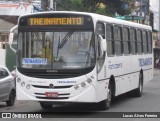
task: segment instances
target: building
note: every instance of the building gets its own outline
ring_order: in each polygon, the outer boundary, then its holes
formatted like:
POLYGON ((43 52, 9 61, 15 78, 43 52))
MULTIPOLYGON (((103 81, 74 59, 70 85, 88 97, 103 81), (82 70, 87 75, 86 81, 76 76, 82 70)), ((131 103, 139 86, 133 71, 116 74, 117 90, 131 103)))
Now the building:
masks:
POLYGON ((10 30, 16 25, 18 21, 18 17, 25 14, 33 13, 39 11, 40 11, 41 6, 41 2, 37 0, 38 1, 30 0, 18 0, 20 1, 12 0, 14 1, 2 0, 4 1, 0 1, 0 54, 1 58, 0 61, 0 65, 8 66, 6 67, 11 71, 13 70, 15 65, 16 59, 15 53, 11 50, 9 44, 7 43, 9 39, 10 30), (24 2, 21 2, 22 1, 24 2))
POLYGON ((5 1, 0 1, 0 26, 1 24, 0 29, 0 42, 5 41, 3 42, 7 42, 8 40, 8 36, 11 28, 17 24, 18 18, 20 16, 26 14, 33 13, 39 11, 40 11, 41 7, 41 2, 37 0, 36 1, 32 0, 22 0, 25 2, 15 1, 16 0, 12 1, 7 1, 3 0, 5 1), (31 1, 32 2, 27 2, 27 1, 31 1))
POLYGON ((160 20, 160 16, 158 15, 160 15, 159 11, 160 13, 160 8, 159 4, 160 6, 160 1, 158 0, 150 0, 150 25, 152 26, 153 30, 153 35, 152 33, 153 37, 153 42, 154 58, 154 63, 156 59, 159 58, 160 58, 160 26, 159 22, 160 24, 159 18, 160 20))
MULTIPOLYGON (((16 22, 10 21, 10 22, 5 20, 5 18, 8 19, 9 19, 9 18, 13 20, 13 17, 7 17, 7 18, 3 16, 3 19, 0 18, 0 43, 4 42, 8 42, 9 33, 10 29, 16 25, 17 21, 17 17, 14 17, 15 20, 16 18, 16 22)), ((0 47, 2 47, 2 44, 0 44, 0 47)))

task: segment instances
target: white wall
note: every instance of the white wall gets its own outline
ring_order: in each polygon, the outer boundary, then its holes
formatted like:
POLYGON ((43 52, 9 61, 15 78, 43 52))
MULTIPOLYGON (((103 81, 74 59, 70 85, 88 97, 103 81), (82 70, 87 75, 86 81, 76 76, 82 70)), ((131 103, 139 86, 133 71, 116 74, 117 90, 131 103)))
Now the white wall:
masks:
POLYGON ((159 8, 159 3, 160 1, 158 0, 150 0, 150 9, 154 14, 154 28, 152 29, 159 31, 159 13, 160 9, 159 11, 160 6, 159 8))
MULTIPOLYGON (((6 66, 5 61, 6 50, 4 49, 2 49, 1 45, 0 47, 0 65, 6 66)), ((1 44, 1 43, 0 42, 0 44, 1 44)))

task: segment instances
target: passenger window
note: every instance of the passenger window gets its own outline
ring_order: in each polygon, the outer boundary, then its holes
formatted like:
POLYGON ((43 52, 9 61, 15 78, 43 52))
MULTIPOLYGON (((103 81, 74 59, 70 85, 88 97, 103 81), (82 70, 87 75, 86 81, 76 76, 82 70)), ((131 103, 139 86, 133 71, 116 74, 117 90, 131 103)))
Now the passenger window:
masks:
POLYGON ((125 54, 129 54, 130 53, 129 48, 130 44, 129 43, 129 35, 128 37, 129 33, 129 29, 127 28, 123 28, 123 53, 125 54))
POLYGON ((136 54, 136 36, 135 29, 130 29, 130 50, 131 54, 136 54))
POLYGON ((113 33, 113 26, 108 24, 106 26, 106 33, 107 47, 107 52, 108 56, 114 55, 114 46, 113 33))
POLYGON ((99 23, 101 22, 97 23, 96 28, 96 34, 101 35, 104 39, 105 37, 105 28, 104 23, 99 23))
POLYGON ((147 33, 147 39, 148 51, 150 53, 152 53, 152 35, 150 31, 148 32, 147 33))
POLYGON ((121 55, 122 53, 122 33, 121 35, 122 31, 121 27, 118 26, 114 26, 114 43, 115 41, 114 46, 116 56, 117 55, 121 55))
POLYGON ((142 54, 142 34, 141 30, 137 30, 137 50, 138 54, 142 54))
POLYGON ((146 55, 147 51, 147 39, 146 41, 147 37, 146 39, 147 36, 146 31, 143 31, 143 51, 146 55))

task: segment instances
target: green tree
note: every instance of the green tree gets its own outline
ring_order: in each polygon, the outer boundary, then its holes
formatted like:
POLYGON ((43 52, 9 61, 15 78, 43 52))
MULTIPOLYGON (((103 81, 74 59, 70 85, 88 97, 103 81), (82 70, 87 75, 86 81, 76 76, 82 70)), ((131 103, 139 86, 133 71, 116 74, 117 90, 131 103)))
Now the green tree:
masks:
POLYGON ((110 16, 114 16, 116 12, 117 13, 121 15, 127 15, 132 11, 129 9, 124 9, 124 3, 128 3, 132 1, 135 1, 133 0, 57 0, 57 6, 58 10, 62 10, 77 11, 81 11, 97 13, 106 15, 110 16))
POLYGON ((96 13, 100 11, 101 11, 101 13, 112 16, 116 13, 120 14, 121 15, 125 15, 130 13, 131 11, 130 9, 126 9, 124 8, 124 4, 128 4, 130 2, 134 0, 83 0, 83 4, 85 8, 88 8, 88 11, 92 12, 96 12, 96 13), (105 8, 101 8, 101 6, 99 6, 103 3, 105 6, 105 8))

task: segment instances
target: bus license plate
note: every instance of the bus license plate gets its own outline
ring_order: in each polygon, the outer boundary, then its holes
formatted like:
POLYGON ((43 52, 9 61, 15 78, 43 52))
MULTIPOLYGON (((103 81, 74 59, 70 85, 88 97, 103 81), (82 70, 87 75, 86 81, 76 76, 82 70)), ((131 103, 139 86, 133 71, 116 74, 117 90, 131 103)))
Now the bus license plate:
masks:
POLYGON ((56 92, 45 92, 45 96, 48 97, 58 97, 58 93, 56 92))

